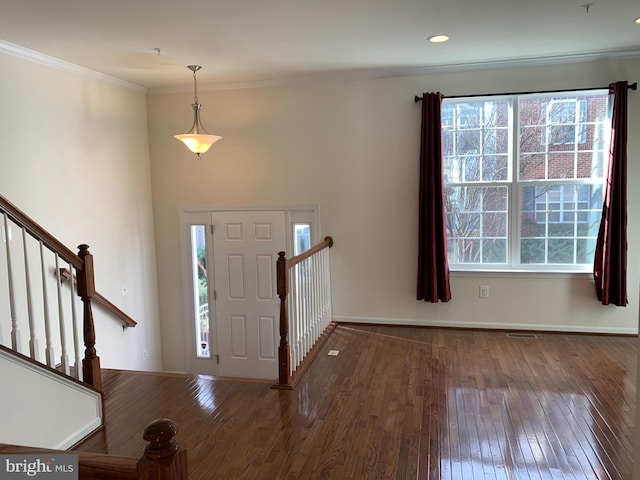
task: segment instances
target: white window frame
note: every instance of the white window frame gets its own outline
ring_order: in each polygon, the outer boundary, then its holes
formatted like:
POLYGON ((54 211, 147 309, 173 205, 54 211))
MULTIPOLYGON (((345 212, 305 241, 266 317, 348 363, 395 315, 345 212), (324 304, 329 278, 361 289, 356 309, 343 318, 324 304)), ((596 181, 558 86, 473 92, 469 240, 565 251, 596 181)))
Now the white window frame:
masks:
MULTIPOLYGON (((521 243, 521 187, 547 184, 551 186, 605 184, 604 178, 600 182, 581 178, 535 181, 519 179, 519 161, 520 157, 519 144, 520 125, 518 125, 518 100, 529 95, 506 95, 498 96, 458 98, 443 101, 449 103, 458 103, 506 100, 510 102, 509 124, 510 130, 508 180, 490 182, 478 181, 463 181, 455 182, 451 185, 473 187, 506 186, 509 197, 507 219, 507 263, 492 264, 488 263, 455 263, 449 258, 451 271, 465 271, 546 272, 564 273, 569 272, 592 272, 592 264, 535 264, 521 263, 520 247, 521 243)), ((579 98, 567 98, 558 101, 575 101, 575 122, 570 124, 575 128, 573 145, 581 144, 585 141, 580 124, 587 121, 582 112, 587 102, 579 98)), ((565 92, 569 96, 580 96, 586 93, 594 95, 607 94, 606 90, 580 92, 565 92)), ((550 146, 545 135, 541 142, 547 152, 550 146)), ((536 95, 540 97, 551 96, 558 97, 563 92, 546 95, 542 94, 536 95)), ((452 120, 455 129, 459 128, 455 116, 452 120)), ((599 131, 603 123, 595 123, 594 127, 599 131)), ((561 194, 560 214, 564 210, 561 194)), ((550 114, 551 107, 547 106, 547 119, 550 114)), ((581 237, 574 233, 574 240, 581 237)), ((608 152, 608 147, 604 145, 604 152, 608 152)), ((481 241, 485 237, 473 237, 481 241)), ((604 135, 607 144, 609 135, 604 135)), ((580 202, 575 198, 574 206, 580 202)), ((544 236, 547 242, 551 237, 544 236)))

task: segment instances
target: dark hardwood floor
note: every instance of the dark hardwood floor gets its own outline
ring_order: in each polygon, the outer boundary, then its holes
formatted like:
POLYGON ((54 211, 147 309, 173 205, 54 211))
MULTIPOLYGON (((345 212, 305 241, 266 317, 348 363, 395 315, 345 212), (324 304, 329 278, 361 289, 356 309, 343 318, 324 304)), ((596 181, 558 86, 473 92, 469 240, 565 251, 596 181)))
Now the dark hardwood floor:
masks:
POLYGON ((537 334, 537 338, 508 338, 505 333, 448 329, 339 325, 294 392, 273 390, 266 383, 186 376, 104 371, 106 427, 81 445, 78 450, 138 457, 143 450, 142 431, 149 420, 169 417, 179 425, 178 442, 188 449, 190 479, 523 479, 631 479, 636 402, 637 337, 537 334), (338 357, 326 356, 329 349, 341 350, 338 357))

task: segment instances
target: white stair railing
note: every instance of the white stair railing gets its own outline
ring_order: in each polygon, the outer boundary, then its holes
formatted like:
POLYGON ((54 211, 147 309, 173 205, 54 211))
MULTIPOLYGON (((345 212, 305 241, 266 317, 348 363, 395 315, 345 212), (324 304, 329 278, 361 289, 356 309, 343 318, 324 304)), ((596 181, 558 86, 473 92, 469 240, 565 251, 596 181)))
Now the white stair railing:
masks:
POLYGON ((287 259, 284 252, 280 252, 277 263, 278 285, 278 295, 280 299, 280 343, 278 351, 279 361, 279 377, 274 388, 290 389, 294 387, 305 369, 333 329, 331 304, 330 259, 329 249, 333 246, 333 239, 327 236, 324 241, 297 256, 287 259))
MULTIPOLYGON (((29 234, 25 228, 9 219, 8 213, 2 212, 2 240, 5 244, 0 255, 0 266, 5 265, 5 271, 0 280, 0 298, 5 295, 9 298, 7 306, 0 300, 0 330, 7 329, 7 324, 2 320, 10 317, 10 344, 5 346, 34 360, 53 368, 59 367, 62 372, 68 375, 72 373, 75 379, 82 380, 82 350, 77 340, 82 335, 76 316, 76 303, 81 301, 77 295, 73 295, 68 301, 64 300, 58 265, 60 261, 59 254, 29 234), (70 366, 67 349, 72 346, 75 364, 70 366), (57 296, 50 298, 51 288, 56 288, 57 296), (39 260, 32 261, 39 256, 39 260)), ((75 267, 67 262, 70 269, 75 272, 75 267)))
POLYGON ((6 199, 0 195, 0 245, 0 297, 0 344, 34 361, 53 368, 100 389, 101 385, 100 362, 95 350, 95 334, 91 303, 95 295, 93 272, 93 258, 86 245, 79 246, 79 253, 75 254, 6 199), (77 278, 77 285, 71 282, 70 297, 63 295, 63 274, 65 270, 71 278, 77 278), (78 318, 77 302, 81 302, 82 318, 78 318), (80 338, 85 348, 83 352, 80 338))

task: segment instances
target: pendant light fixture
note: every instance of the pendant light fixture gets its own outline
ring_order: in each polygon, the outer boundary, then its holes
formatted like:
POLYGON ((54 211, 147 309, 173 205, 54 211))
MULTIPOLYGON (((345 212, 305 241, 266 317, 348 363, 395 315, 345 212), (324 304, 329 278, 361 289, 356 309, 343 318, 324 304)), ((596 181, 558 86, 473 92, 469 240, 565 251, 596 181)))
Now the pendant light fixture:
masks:
POLYGON ((194 120, 192 128, 188 133, 175 135, 174 137, 182 142, 194 153, 199 157, 203 153, 207 152, 213 143, 221 139, 221 136, 211 135, 205 130, 201 123, 200 116, 201 105, 198 100, 197 83, 196 72, 202 68, 200 65, 189 65, 188 68, 193 72, 194 86, 194 102, 192 105, 194 113, 194 120))

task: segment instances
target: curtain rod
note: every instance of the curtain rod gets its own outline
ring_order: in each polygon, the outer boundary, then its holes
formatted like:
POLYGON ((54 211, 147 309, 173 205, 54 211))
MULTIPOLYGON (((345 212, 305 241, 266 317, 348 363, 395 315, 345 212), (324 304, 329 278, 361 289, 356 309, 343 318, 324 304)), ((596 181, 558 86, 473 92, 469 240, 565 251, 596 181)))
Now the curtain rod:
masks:
MULTIPOLYGON (((450 99, 461 98, 486 97, 498 96, 517 95, 543 94, 554 93, 574 92, 593 90, 609 90, 609 86, 605 87, 597 87, 562 90, 535 91, 525 92, 494 93, 486 94, 461 95, 451 96, 444 96, 444 98, 452 98, 450 99)), ((637 82, 628 85, 628 89, 637 90, 638 83, 637 82)), ((416 95, 414 98, 415 104, 423 100, 423 97, 416 95)))

